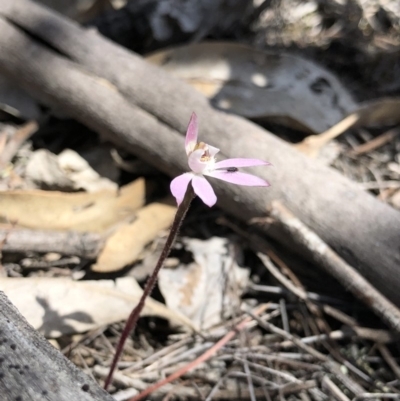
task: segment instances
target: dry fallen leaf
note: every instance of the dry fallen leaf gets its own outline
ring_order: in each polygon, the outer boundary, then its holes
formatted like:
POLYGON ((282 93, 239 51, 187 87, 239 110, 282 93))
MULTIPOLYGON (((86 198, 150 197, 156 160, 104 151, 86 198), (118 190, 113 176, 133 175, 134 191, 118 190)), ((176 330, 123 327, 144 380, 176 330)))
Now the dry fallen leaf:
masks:
POLYGON ((392 195, 389 201, 395 208, 400 210, 400 190, 398 190, 392 195))
POLYGON ((400 116, 399 112, 400 106, 400 99, 394 98, 385 98, 368 102, 360 105, 358 109, 347 116, 342 120, 324 132, 317 135, 308 136, 300 143, 295 145, 298 150, 306 154, 310 157, 315 158, 319 155, 320 151, 331 141, 350 129, 355 127, 364 126, 374 126, 391 125, 400 123, 400 116))
POLYGON ((74 189, 83 190, 87 192, 97 192, 101 190, 114 189, 118 187, 116 183, 106 178, 99 175, 89 164, 85 159, 76 152, 70 149, 65 149, 57 156, 58 162, 60 166, 68 177, 74 182, 74 189))
POLYGON ((32 153, 25 169, 25 178, 32 182, 39 188, 54 189, 66 191, 83 190, 87 192, 98 192, 102 190, 117 190, 117 184, 106 178, 102 177, 95 171, 92 168, 87 161, 76 152, 70 149, 65 149, 58 156, 45 149, 40 149, 32 153))
MULTIPOLYGON (((126 319, 142 294, 142 290, 133 277, 127 277, 119 279, 115 282, 111 280, 85 281, 74 281, 62 278, 43 278, 32 277, 28 278, 0 278, 0 290, 4 292, 10 300, 33 327, 47 337, 55 338, 63 335, 83 332, 126 319)), ((141 316, 158 316, 169 320, 176 325, 183 326, 188 329, 193 327, 188 319, 176 312, 172 311, 158 301, 148 298, 141 316)))
POLYGON ((147 244, 157 236, 160 231, 169 227, 173 219, 176 212, 176 207, 160 203, 153 203, 136 212, 135 221, 119 226, 116 230, 107 240, 105 245, 98 258, 96 264, 92 265, 92 270, 98 272, 112 272, 122 269, 123 267, 136 261, 139 255, 147 244))
POLYGON ((74 183, 65 173, 59 164, 56 155, 45 149, 39 149, 31 154, 29 159, 26 165, 24 177, 30 185, 29 188, 44 188, 48 189, 69 191, 74 190, 74 183))
POLYGON ((159 273, 159 286, 169 308, 186 316, 200 329, 206 329, 220 322, 226 317, 235 313, 240 307, 240 297, 248 282, 249 271, 238 266, 228 248, 229 244, 227 240, 223 238, 214 237, 205 241, 194 239, 184 239, 186 250, 192 252, 195 262, 188 265, 181 265, 173 269, 164 268, 159 273))
POLYGON ((16 222, 17 226, 36 229, 90 231, 91 232, 102 232, 127 219, 133 218, 135 211, 145 203, 145 183, 143 179, 139 179, 121 188, 119 191, 108 190, 95 193, 66 193, 35 190, 25 191, 12 191, 0 192, 0 222, 5 223, 16 222))
POLYGON ((340 121, 347 114, 355 109, 356 105, 351 96, 334 75, 319 65, 297 56, 260 51, 248 46, 226 42, 207 42, 178 47, 152 54, 146 60, 158 65, 192 85, 210 99, 215 107, 250 118, 279 118, 281 122, 316 133, 323 131, 340 121))

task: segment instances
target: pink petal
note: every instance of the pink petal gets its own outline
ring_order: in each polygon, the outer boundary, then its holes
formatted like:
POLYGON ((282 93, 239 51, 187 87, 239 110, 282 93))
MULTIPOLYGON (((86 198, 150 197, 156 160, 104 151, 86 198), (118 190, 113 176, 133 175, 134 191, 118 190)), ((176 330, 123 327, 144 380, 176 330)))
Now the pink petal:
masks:
POLYGON ((215 163, 215 169, 227 168, 232 167, 243 167, 262 166, 266 166, 271 165, 271 163, 263 161, 259 159, 239 158, 235 158, 231 159, 228 159, 215 163))
POLYGON ((185 147, 187 155, 189 155, 189 153, 193 151, 197 143, 198 131, 198 124, 197 117, 196 113, 193 112, 190 119, 186 133, 185 143, 185 147))
POLYGON ((191 173, 185 173, 175 178, 171 181, 170 188, 171 192, 176 199, 178 206, 181 204, 184 198, 188 185, 192 179, 194 175, 191 173))
POLYGON ((214 171, 205 173, 206 175, 231 183, 239 185, 248 186, 261 186, 266 187, 271 185, 267 181, 251 174, 244 173, 240 172, 231 172, 220 170, 216 170, 214 171))
POLYGON ((200 198, 204 203, 210 207, 211 207, 216 203, 217 199, 217 198, 211 185, 206 179, 202 176, 195 175, 192 180, 192 184, 194 191, 200 198))

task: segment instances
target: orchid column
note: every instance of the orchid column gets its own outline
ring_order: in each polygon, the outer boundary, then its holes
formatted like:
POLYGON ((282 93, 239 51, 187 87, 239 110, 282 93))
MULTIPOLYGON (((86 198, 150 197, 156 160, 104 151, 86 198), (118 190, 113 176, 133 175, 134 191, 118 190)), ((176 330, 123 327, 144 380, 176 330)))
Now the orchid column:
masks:
POLYGON ((178 204, 178 209, 165 244, 155 268, 146 284, 139 302, 128 318, 117 347, 105 384, 105 389, 107 389, 112 379, 113 373, 122 352, 124 344, 128 336, 135 328, 146 299, 151 293, 156 283, 158 274, 169 254, 183 220, 195 195, 199 196, 204 203, 210 207, 216 203, 217 198, 211 185, 204 176, 208 176, 238 185, 267 187, 271 184, 257 176, 240 172, 239 167, 268 166, 270 163, 257 159, 235 158, 216 162, 215 157, 219 149, 205 143, 197 141, 198 135, 198 128, 197 115, 193 113, 190 120, 186 134, 185 147, 189 166, 191 171, 178 176, 171 182, 170 189, 178 204))

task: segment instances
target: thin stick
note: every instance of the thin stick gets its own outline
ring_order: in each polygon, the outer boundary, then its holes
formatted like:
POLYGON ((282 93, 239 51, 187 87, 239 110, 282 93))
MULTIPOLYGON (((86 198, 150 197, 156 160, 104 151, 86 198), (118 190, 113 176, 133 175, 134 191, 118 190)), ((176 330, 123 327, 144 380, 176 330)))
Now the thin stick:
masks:
POLYGON ((350 155, 355 156, 367 153, 372 151, 384 145, 395 138, 400 132, 399 128, 395 128, 387 131, 375 138, 363 144, 358 146, 349 153, 350 155))
POLYGON ((16 131, 12 137, 5 146, 3 150, 0 154, 0 169, 5 168, 7 164, 11 161, 22 144, 31 136, 38 130, 39 126, 37 122, 33 120, 29 121, 19 128, 16 131))
POLYGON ((316 135, 309 136, 300 143, 296 145, 297 149, 311 157, 315 158, 318 154, 321 148, 329 142, 337 137, 352 127, 359 122, 361 115, 357 112, 348 116, 335 125, 324 132, 316 135))
POLYGON ((105 382, 104 389, 106 390, 111 382, 114 371, 123 349, 126 340, 129 335, 135 328, 145 303, 146 298, 150 295, 157 281, 158 274, 170 252, 172 246, 175 240, 181 226, 183 220, 195 195, 192 186, 189 185, 184 198, 182 202, 179 206, 166 241, 153 273, 148 280, 143 291, 143 293, 137 305, 132 311, 126 323, 118 343, 116 351, 111 364, 110 370, 105 382))
POLYGON ((279 328, 268 322, 262 320, 251 312, 247 312, 253 319, 257 321, 260 326, 268 331, 279 335, 288 340, 292 341, 299 348, 316 358, 332 373, 347 387, 356 395, 365 392, 365 389, 357 383, 349 376, 342 373, 340 369, 340 365, 334 361, 330 360, 330 358, 311 347, 305 344, 297 337, 279 328))
MULTIPOLYGON (((220 349, 227 343, 240 331, 246 328, 249 322, 251 322, 252 318, 247 317, 232 330, 227 333, 227 334, 211 347, 203 354, 199 357, 190 363, 178 370, 176 372, 162 380, 156 383, 129 400, 127 401, 138 401, 157 390, 164 385, 173 381, 177 379, 186 373, 209 359, 220 349)), ((267 305, 260 305, 252 315, 252 317, 256 316, 264 311, 267 307, 267 305)))
POLYGON ((294 285, 293 283, 280 272, 278 268, 275 267, 268 256, 258 251, 257 255, 261 260, 270 273, 283 285, 291 292, 304 301, 306 301, 308 297, 306 291, 302 287, 294 285))
POLYGON ((383 358, 390 367, 397 377, 399 380, 400 378, 400 368, 396 361, 391 354, 388 349, 384 344, 378 343, 377 345, 378 349, 381 354, 383 358))
POLYGON ((248 387, 250 398, 251 401, 256 401, 256 398, 254 390, 253 377, 252 377, 248 362, 245 357, 245 359, 243 361, 243 366, 248 384, 248 387))
POLYGON ((324 376, 322 380, 322 384, 333 396, 336 400, 341 401, 350 401, 350 400, 340 389, 328 376, 324 376))
POLYGON ((253 367, 259 371, 268 375, 274 375, 287 381, 287 382, 296 383, 302 383, 302 381, 296 378, 296 377, 289 373, 278 371, 278 370, 267 367, 260 364, 251 362, 246 359, 243 359, 239 357, 234 357, 235 360, 242 361, 243 363, 247 363, 248 367, 253 367))
POLYGON ((360 401, 368 399, 376 399, 380 398, 387 399, 399 399, 399 394, 397 393, 362 393, 364 394, 360 394, 355 397, 354 397, 353 401, 360 401))
POLYGON ((316 358, 320 361, 324 362, 328 360, 328 357, 311 347, 302 342, 302 340, 284 330, 279 328, 272 324, 268 322, 262 321, 259 317, 255 316, 252 312, 247 312, 251 317, 258 322, 259 326, 266 330, 279 335, 295 344, 299 348, 316 358))
POLYGON ((314 260, 330 274, 334 276, 336 279, 376 313, 389 327, 396 331, 396 333, 400 333, 400 310, 377 290, 363 277, 337 254, 316 234, 312 231, 279 202, 273 202, 273 206, 271 210, 271 216, 280 222, 286 231, 288 231, 297 244, 301 245, 307 252, 311 252, 314 260))

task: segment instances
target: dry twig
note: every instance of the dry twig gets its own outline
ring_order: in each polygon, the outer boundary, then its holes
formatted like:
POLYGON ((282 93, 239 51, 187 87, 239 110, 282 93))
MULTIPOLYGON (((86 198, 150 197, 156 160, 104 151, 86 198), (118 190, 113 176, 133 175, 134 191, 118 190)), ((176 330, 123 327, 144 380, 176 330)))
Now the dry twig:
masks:
POLYGON ((22 144, 31 136, 38 130, 38 123, 35 121, 29 121, 18 129, 16 131, 12 137, 5 145, 4 149, 0 153, 0 169, 3 169, 13 158, 22 144))
MULTIPOLYGON (((203 354, 195 360, 177 371, 173 374, 155 384, 151 386, 147 389, 128 401, 138 401, 155 391, 162 386, 173 381, 177 379, 200 364, 206 361, 210 358, 220 349, 234 337, 237 333, 246 328, 248 324, 252 319, 246 317, 242 322, 237 325, 234 329, 229 332, 221 339, 203 354)), ((252 316, 256 316, 261 313, 265 310, 267 305, 260 305, 252 316)))
POLYGON ((330 274, 331 274, 359 299, 369 307, 391 328, 400 334, 400 310, 394 305, 378 291, 365 279, 339 256, 319 237, 307 227, 286 208, 278 202, 274 202, 269 214, 280 223, 285 230, 289 233, 296 243, 302 247, 304 252, 307 252, 316 261, 317 265, 322 267, 330 274))
POLYGON ((10 228, 0 228, 0 241, 4 241, 2 248, 2 252, 15 252, 28 253, 32 252, 45 253, 55 252, 65 255, 72 255, 89 259, 94 259, 100 251, 104 243, 105 238, 99 234, 96 233, 53 231, 22 229, 23 228, 8 227, 10 228))

